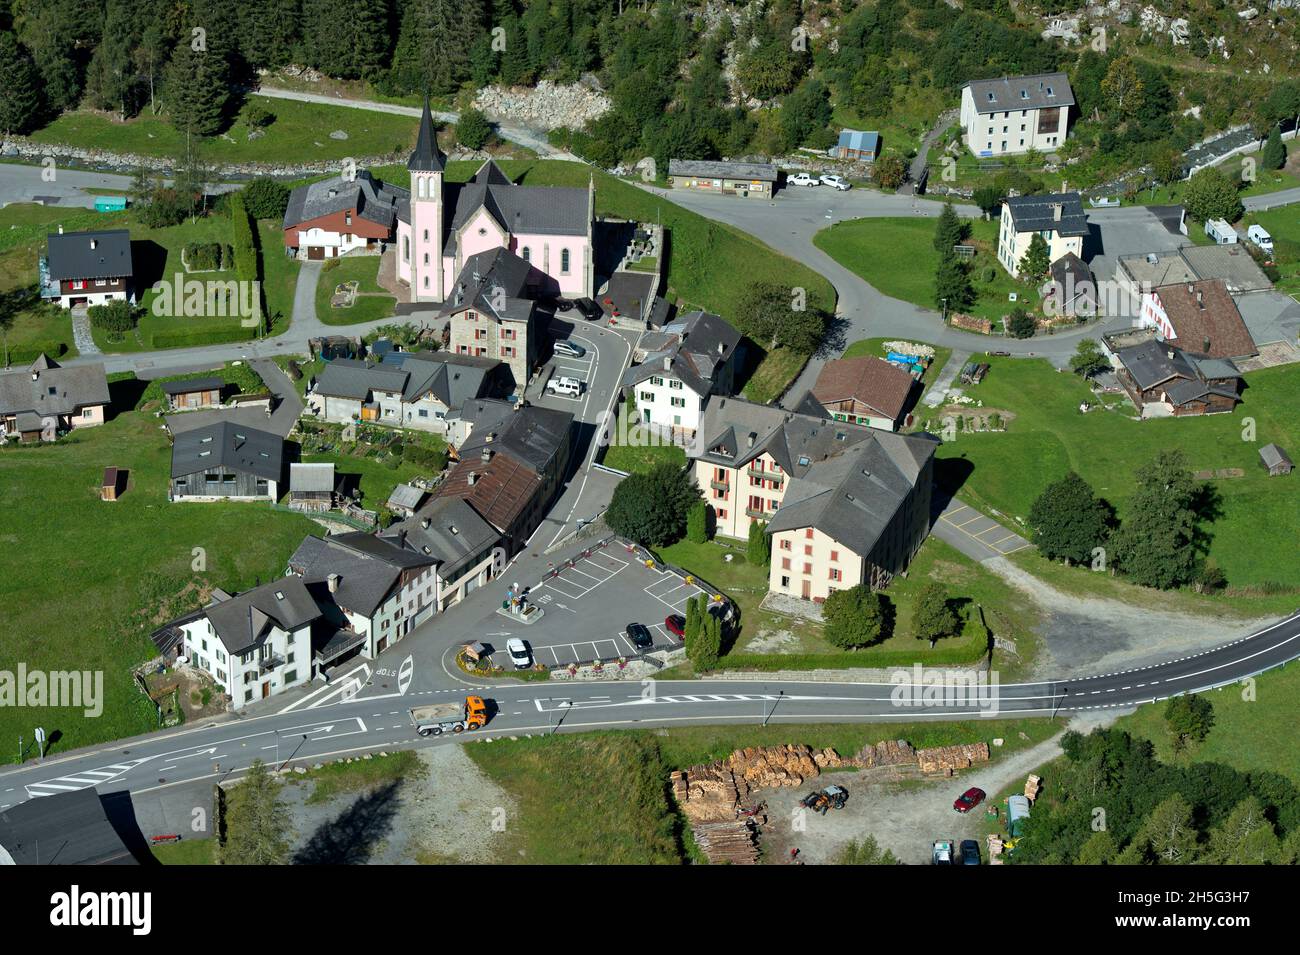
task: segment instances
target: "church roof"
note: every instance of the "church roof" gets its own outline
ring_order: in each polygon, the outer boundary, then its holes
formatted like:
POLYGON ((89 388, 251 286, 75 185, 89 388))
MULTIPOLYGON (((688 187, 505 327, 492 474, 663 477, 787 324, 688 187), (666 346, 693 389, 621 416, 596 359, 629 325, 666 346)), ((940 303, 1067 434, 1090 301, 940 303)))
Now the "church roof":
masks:
POLYGON ((426 93, 416 145, 408 160, 407 167, 409 171, 431 172, 442 172, 445 167, 445 158, 438 146, 427 94, 426 93))

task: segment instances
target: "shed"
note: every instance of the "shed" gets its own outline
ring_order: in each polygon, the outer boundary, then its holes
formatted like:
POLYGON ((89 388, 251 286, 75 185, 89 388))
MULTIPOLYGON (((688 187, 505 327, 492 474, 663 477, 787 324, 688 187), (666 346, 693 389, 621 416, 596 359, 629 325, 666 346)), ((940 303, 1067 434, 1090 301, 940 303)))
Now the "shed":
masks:
POLYGON ((834 152, 835 158, 872 162, 878 158, 880 149, 880 133, 873 131, 862 131, 845 129, 841 131, 834 152))
POLYGON ((425 496, 425 492, 409 484, 399 484, 394 489, 387 502, 387 507, 396 514, 400 514, 410 518, 419 507, 425 496))
POLYGON ((1292 461, 1283 449, 1273 442, 1260 449, 1259 454, 1263 465, 1271 476, 1288 474, 1292 471, 1294 466, 1292 461))
POLYGON ((127 196, 116 196, 104 195, 102 196, 97 196, 94 201, 94 207, 96 212, 107 212, 122 211, 127 208, 127 196))
POLYGON ((115 501, 124 490, 126 471, 113 466, 105 467, 100 494, 102 501, 115 501))
POLYGON ((222 378, 212 376, 183 379, 163 382, 161 387, 168 400, 169 409, 178 410, 208 407, 218 407, 221 403, 221 391, 225 384, 222 378))
POLYGON ((321 511, 329 510, 333 504, 333 493, 335 485, 335 467, 333 463, 292 463, 290 467, 290 484, 289 505, 299 509, 321 511))

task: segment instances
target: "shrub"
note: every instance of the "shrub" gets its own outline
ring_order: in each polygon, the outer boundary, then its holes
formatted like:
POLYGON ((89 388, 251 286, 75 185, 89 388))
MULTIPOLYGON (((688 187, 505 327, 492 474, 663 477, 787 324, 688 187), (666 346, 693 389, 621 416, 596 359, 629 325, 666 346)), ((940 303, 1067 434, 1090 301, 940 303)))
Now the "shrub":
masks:
POLYGON ((880 640, 884 632, 885 614, 884 603, 880 595, 864 585, 859 585, 831 593, 823 605, 823 612, 826 623, 824 633, 826 640, 833 645, 842 649, 851 649, 867 646, 880 640))
POLYGON ((208 243, 192 242, 186 244, 183 249, 185 264, 189 270, 198 271, 213 271, 221 268, 223 259, 223 246, 219 243, 208 243))
POLYGON ((464 110, 460 113, 459 121, 456 125, 456 135, 459 143, 469 149, 474 150, 483 148, 492 136, 492 128, 484 113, 477 109, 471 107, 464 110))
POLYGON ((138 311, 126 301, 118 299, 103 305, 90 306, 88 313, 91 324, 95 328, 118 335, 124 334, 134 328, 138 317, 138 311))
POLYGON ((243 200, 249 215, 256 219, 264 219, 281 220, 285 213, 289 197, 289 188, 274 180, 266 177, 260 177, 251 181, 243 190, 243 200))
POLYGON ((164 228, 180 224, 192 211, 192 203, 188 198, 173 188, 165 187, 153 190, 137 208, 137 216, 144 225, 150 228, 164 228))
POLYGON ((1025 339, 1033 337, 1037 326, 1036 320, 1028 311, 1018 306, 1010 314, 1007 321, 1007 331, 1010 336, 1017 339, 1025 339))

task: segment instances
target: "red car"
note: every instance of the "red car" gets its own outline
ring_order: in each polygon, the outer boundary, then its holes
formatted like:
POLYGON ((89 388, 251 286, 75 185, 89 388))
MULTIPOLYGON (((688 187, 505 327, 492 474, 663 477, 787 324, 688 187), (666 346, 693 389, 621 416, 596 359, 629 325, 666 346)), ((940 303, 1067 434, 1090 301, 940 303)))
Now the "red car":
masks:
POLYGON ((986 793, 981 789, 973 787, 965 792, 954 801, 953 808, 960 813, 966 813, 977 806, 985 799, 986 793))
POLYGON ((665 627, 668 631, 679 639, 684 640, 684 634, 685 618, 680 615, 669 615, 664 622, 665 627))

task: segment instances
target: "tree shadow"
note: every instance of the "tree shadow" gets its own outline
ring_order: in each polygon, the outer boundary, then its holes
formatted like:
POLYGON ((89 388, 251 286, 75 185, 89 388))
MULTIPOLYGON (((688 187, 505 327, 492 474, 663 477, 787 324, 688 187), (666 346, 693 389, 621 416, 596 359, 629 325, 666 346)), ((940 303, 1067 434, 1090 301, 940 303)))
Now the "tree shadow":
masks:
POLYGON ((375 846, 387 837, 397 810, 398 781, 391 781, 375 790, 362 795, 333 820, 318 827, 306 844, 293 856, 292 863, 298 865, 354 865, 368 862, 375 846))

